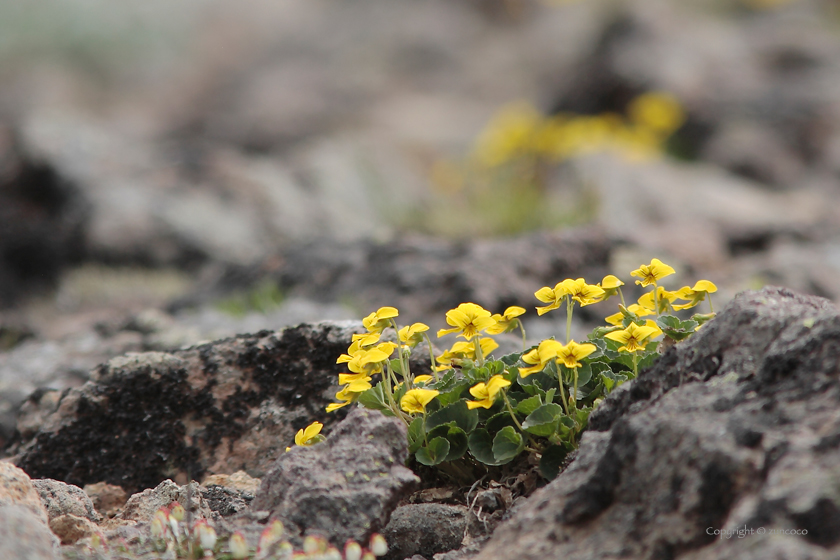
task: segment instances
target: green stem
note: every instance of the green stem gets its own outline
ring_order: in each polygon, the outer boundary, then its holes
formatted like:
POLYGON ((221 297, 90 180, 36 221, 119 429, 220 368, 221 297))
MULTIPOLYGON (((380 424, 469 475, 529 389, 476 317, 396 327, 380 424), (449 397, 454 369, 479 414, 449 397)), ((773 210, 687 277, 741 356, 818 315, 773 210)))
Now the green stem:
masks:
POLYGON ((430 360, 431 366, 431 370, 435 379, 435 381, 439 381, 437 370, 436 361, 434 356, 432 344, 430 339, 427 333, 424 333, 424 336, 427 342, 429 350, 430 360))
POLYGON ((476 360, 478 367, 484 366, 484 358, 480 343, 480 335, 476 334, 471 341, 473 342, 475 351, 476 360))
POLYGON ((397 335, 398 354, 403 377, 405 381, 409 383, 409 388, 411 388, 413 378, 411 375, 409 364, 407 359, 405 359, 401 341, 399 337, 399 329, 394 319, 393 318, 389 320, 397 335))
POLYGON ((633 353, 633 366, 634 378, 638 376, 637 362, 638 358, 636 353, 634 351, 633 353))
POLYGON ((710 313, 714 313, 713 307, 712 305, 711 294, 707 293, 707 297, 709 302, 710 309, 710 313))
POLYGON ((524 326, 521 320, 517 319, 517 322, 522 334, 522 338, 523 350, 524 352, 526 348, 526 333, 524 327, 524 326))
POLYGON ((561 401, 565 410, 566 414, 569 415, 568 403, 565 396, 564 385, 561 366, 555 363, 559 384, 561 395, 561 401))
POLYGON ((625 300, 622 292, 620 287, 618 287, 617 290, 619 294, 621 301, 622 305, 626 308, 625 300))
POLYGON ((507 397, 504 388, 499 392, 502 394, 506 407, 518 429, 524 433, 524 430, 516 417, 511 405, 507 397))
POLYGON ((574 378, 574 396, 573 400, 575 408, 576 408, 577 395, 578 391, 578 373, 577 368, 573 368, 574 378))
POLYGON ((566 344, 568 344, 571 339, 570 337, 571 333, 571 327, 574 303, 570 296, 565 296, 567 299, 567 311, 566 334, 566 344))

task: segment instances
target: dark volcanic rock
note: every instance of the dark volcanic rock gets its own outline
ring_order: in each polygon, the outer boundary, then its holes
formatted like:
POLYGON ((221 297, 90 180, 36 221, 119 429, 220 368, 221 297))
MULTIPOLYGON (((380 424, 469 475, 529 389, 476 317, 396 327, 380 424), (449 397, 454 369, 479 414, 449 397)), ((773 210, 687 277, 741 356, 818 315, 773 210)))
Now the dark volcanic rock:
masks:
POLYGON ((457 243, 418 236, 401 237, 387 244, 368 241, 349 243, 338 241, 293 245, 255 267, 231 267, 197 294, 175 305, 176 308, 216 299, 228 291, 245 289, 269 278, 289 294, 326 301, 349 298, 365 309, 388 305, 395 305, 406 315, 425 320, 469 300, 499 312, 511 305, 533 306, 534 290, 544 285, 553 285, 560 279, 568 277, 600 278, 605 274, 610 253, 609 240, 597 229, 583 228, 560 232, 540 232, 511 239, 485 240, 457 243))
POLYGON ((419 480, 404 464, 407 457, 406 427, 396 419, 386 417, 379 412, 357 408, 329 434, 326 442, 308 447, 295 447, 281 457, 264 478, 251 507, 255 510, 270 510, 272 518, 280 519, 292 534, 321 534, 338 547, 348 539, 366 543, 372 532, 381 532, 398 502, 419 480))
POLYGON ((825 299, 801 296, 784 289, 768 288, 739 295, 713 320, 688 341, 669 350, 656 365, 609 397, 591 418, 590 431, 584 436, 576 461, 550 485, 531 498, 511 520, 499 528, 478 558, 484 560, 518 557, 524 560, 599 558, 834 558, 840 549, 840 492, 836 482, 840 475, 840 313, 825 299), (742 538, 725 538, 726 532, 746 531, 742 538))
POLYGON ((81 259, 84 255, 89 206, 78 189, 68 180, 60 176, 50 164, 22 153, 14 136, 0 127, 0 308, 17 303, 22 296, 32 293, 34 289, 51 287, 64 267, 81 259))
POLYGON ((460 547, 467 533, 469 517, 469 510, 465 506, 431 503, 427 504, 407 504, 396 509, 383 533, 389 545, 389 552, 386 558, 393 560, 402 560, 419 553, 426 558, 438 553, 449 551, 460 547))
POLYGON ((163 479, 203 478, 205 474, 230 473, 243 469, 253 476, 261 476, 293 438, 296 431, 317 419, 328 425, 344 417, 342 413, 327 415, 323 409, 333 399, 339 368, 334 359, 348 348, 352 333, 362 329, 358 323, 337 324, 323 323, 235 337, 171 353, 152 352, 118 357, 99 367, 93 374, 94 380, 63 394, 55 412, 47 416, 39 431, 23 439, 10 451, 17 454, 15 462, 33 477, 56 479, 79 485, 104 481, 133 492, 156 486, 163 479))

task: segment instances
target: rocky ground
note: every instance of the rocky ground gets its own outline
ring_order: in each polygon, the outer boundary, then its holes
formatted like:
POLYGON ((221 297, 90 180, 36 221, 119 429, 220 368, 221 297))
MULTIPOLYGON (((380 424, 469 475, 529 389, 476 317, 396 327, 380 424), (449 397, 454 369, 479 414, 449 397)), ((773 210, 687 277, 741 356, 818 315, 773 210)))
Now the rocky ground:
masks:
MULTIPOLYGON (((600 0, 545 2, 534 0, 362 0, 345 6, 309 0, 259 0, 247 8, 215 0, 180 4, 152 1, 139 8, 52 3, 60 28, 42 14, 0 5, 0 298, 0 452, 7 462, 0 462, 0 550, 51 558, 54 542, 82 542, 94 533, 138 543, 154 510, 178 498, 227 533, 240 528, 253 541, 269 519, 282 518, 295 540, 312 528, 336 540, 383 531, 392 545, 391 558, 507 558, 512 556, 661 558, 728 557, 830 558, 837 555, 840 509, 832 490, 836 391, 836 304, 840 299, 840 14, 831 0, 600 0), (655 256, 675 265, 681 284, 707 277, 718 285, 718 319, 604 402, 569 469, 548 486, 524 476, 453 489, 418 468, 419 482, 404 468, 394 426, 322 412, 334 391, 335 359, 364 315, 382 305, 396 305, 405 319, 441 327, 446 310, 466 300, 500 311, 512 304, 534 309, 534 291, 564 278, 622 276, 655 256), (658 157, 637 162, 608 151, 589 151, 540 167, 537 189, 514 182, 471 198, 451 186, 442 170, 469 160, 482 130, 507 103, 526 100, 544 115, 625 113, 631 98, 650 91, 669 91, 687 115, 658 157), (283 453, 297 429, 317 419, 336 436, 326 448, 283 453), (340 455, 371 433, 390 434, 366 454, 394 460, 350 466, 340 455), (368 516, 336 528, 343 501, 368 500, 368 516), (803 532, 727 539, 704 533, 746 527, 803 532), (299 512, 289 504, 310 499, 282 473, 306 471, 315 499, 299 512), (342 483, 334 502, 325 490, 338 472, 342 483), (769 284, 800 294, 774 289, 734 296, 769 284), (313 467, 334 463, 332 474, 313 467)), ((533 343, 562 330, 556 319, 527 316, 524 324, 533 343)), ((601 321, 601 316, 584 308, 572 328, 580 334, 601 321)))

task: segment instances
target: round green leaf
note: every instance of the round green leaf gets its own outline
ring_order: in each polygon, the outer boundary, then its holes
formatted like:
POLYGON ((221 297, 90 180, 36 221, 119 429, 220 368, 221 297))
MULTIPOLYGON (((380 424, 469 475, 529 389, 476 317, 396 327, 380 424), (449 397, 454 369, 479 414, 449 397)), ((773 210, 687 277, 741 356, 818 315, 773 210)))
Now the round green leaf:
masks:
POLYGON ((438 437, 431 440, 427 447, 422 447, 417 451, 415 455, 419 463, 429 466, 434 466, 443 462, 448 454, 450 447, 449 441, 446 438, 438 437))
POLYGON ((525 442, 521 435, 516 429, 511 426, 504 427, 494 438, 492 449, 495 459, 501 464, 511 461, 515 457, 525 448, 525 442))

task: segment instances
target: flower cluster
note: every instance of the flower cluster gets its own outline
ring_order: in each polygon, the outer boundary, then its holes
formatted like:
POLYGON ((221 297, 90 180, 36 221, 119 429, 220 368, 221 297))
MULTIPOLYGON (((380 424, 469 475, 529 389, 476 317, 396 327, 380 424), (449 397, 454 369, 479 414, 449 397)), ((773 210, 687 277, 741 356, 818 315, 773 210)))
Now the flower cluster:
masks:
MULTIPOLYGON (((156 552, 163 558, 196 560, 201 559, 210 560, 227 558, 237 560, 373 560, 388 553, 388 545, 384 538, 376 533, 371 536, 368 546, 364 547, 352 540, 347 540, 342 551, 333 546, 324 538, 312 535, 305 537, 302 550, 297 550, 284 537, 284 528, 282 522, 276 520, 264 528, 255 549, 250 545, 243 533, 236 531, 226 539, 220 539, 210 522, 205 519, 197 519, 191 531, 184 522, 185 510, 177 501, 156 511, 150 523, 151 544, 156 552)), ((105 548, 104 539, 97 537, 93 546, 98 549, 105 548)))
MULTIPOLYGON (((630 272, 642 294, 628 306, 621 288, 626 284, 613 274, 591 284, 583 278, 567 279, 535 291, 538 316, 557 310, 566 311, 566 332, 562 341, 551 337, 529 348, 521 320, 524 308, 512 306, 497 315, 475 303, 464 303, 446 313, 447 328, 438 330, 438 338, 455 334, 455 342, 438 356, 430 354, 432 375, 412 376, 408 358, 413 348, 423 340, 431 347, 426 325, 417 323, 400 329, 396 323, 399 312, 393 307, 381 308, 363 320, 368 332, 354 336, 350 349, 337 361, 347 363, 352 373, 339 374, 339 382, 346 385, 336 396, 342 402, 330 405, 328 411, 346 405, 348 390, 361 405, 401 419, 408 426, 409 450, 420 463, 442 468, 454 477, 474 478, 476 465, 495 466, 510 462, 524 452, 536 458, 545 477, 554 477, 567 453, 574 449, 594 407, 615 387, 634 377, 657 358, 661 339, 671 344, 686 338, 714 315, 710 297, 718 288, 706 279, 670 292, 659 283, 676 272, 671 266, 655 259, 630 272), (615 296, 620 299, 619 312, 605 317, 606 325, 595 329, 584 341, 571 339, 574 308, 600 304, 615 296), (491 353, 499 347, 493 336, 519 329, 522 334, 524 350, 495 359, 491 353), (710 312, 682 320, 674 313, 694 307, 708 299, 710 312), (400 344, 380 342, 379 338, 388 327, 397 334, 400 344), (363 379, 362 391, 349 390, 363 379), (381 375, 377 383, 371 377, 381 375)), ((306 445, 321 427, 299 431, 299 445, 306 445)))

